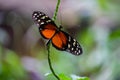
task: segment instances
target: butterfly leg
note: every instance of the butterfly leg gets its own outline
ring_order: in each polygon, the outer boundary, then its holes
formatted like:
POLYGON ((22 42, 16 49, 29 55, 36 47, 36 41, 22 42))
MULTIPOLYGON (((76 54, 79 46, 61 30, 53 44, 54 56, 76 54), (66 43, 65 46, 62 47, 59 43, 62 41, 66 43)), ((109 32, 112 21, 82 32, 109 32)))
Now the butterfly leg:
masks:
POLYGON ((63 28, 60 24, 59 30, 61 30, 63 28))

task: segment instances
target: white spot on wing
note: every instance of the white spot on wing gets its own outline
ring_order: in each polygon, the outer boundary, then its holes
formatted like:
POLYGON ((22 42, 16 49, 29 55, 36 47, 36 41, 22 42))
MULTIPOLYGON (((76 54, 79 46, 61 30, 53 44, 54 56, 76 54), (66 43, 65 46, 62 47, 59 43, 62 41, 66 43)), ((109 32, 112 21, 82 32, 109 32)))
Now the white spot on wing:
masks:
POLYGON ((68 48, 70 48, 70 44, 68 44, 68 48))
POLYGON ((37 20, 39 18, 36 17, 33 19, 37 20))
POLYGON ((48 16, 44 16, 47 18, 48 18, 48 16))
POLYGON ((74 48, 71 48, 72 52, 74 48))
POLYGON ((38 15, 36 14, 35 12, 34 16, 38 15))
POLYGON ((45 21, 48 23, 52 21, 50 20, 45 21))
POLYGON ((77 52, 76 50, 75 53, 77 52))
POLYGON ((79 54, 77 51, 77 56, 79 54))
POLYGON ((76 42, 73 42, 73 46, 75 46, 76 42))
POLYGON ((78 52, 80 53, 82 51, 79 50, 78 52))
POLYGON ((37 21, 40 22, 40 19, 37 21))
POLYGON ((75 39, 72 40, 77 41, 75 39))
POLYGON ((41 25, 45 23, 43 22, 40 23, 41 25))
POLYGON ((45 19, 45 16, 44 16, 42 17, 41 18, 41 19, 45 19))
POLYGON ((35 15, 32 17, 35 18, 35 15))
POLYGON ((69 43, 71 41, 71 37, 69 35, 69 43))
POLYGON ((36 16, 39 17, 39 15, 36 16))
POLYGON ((78 48, 75 49, 78 50, 78 48))

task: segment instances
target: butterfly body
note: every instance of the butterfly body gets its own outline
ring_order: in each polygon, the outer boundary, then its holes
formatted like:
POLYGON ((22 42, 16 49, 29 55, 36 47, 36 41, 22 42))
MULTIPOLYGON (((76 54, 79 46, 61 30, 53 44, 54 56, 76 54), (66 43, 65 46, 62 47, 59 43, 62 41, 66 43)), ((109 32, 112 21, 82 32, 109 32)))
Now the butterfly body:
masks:
POLYGON ((37 24, 39 27, 39 31, 40 33, 43 37, 44 38, 51 41, 53 46, 57 49, 62 51, 66 51, 71 53, 75 55, 79 55, 82 54, 82 49, 78 42, 77 43, 76 39, 72 38, 69 34, 61 30, 61 26, 59 29, 54 22, 55 21, 53 21, 47 16, 43 13, 39 11, 34 11, 36 12, 33 12, 32 16, 34 20, 37 24))

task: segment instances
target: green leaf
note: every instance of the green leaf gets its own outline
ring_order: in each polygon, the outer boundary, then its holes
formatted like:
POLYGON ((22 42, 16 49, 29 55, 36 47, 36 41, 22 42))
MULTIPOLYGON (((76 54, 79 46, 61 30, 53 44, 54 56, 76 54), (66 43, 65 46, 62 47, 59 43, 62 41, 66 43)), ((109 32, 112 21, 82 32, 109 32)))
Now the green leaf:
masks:
POLYGON ((72 78, 67 76, 64 74, 59 74, 60 79, 63 80, 72 80, 72 78))
MULTIPOLYGON (((68 75, 63 74, 59 74, 58 76, 60 79, 61 80, 72 80, 72 78, 67 76, 68 75)), ((56 80, 58 79, 54 77, 53 74, 52 75, 51 73, 46 75, 47 77, 47 79, 45 80, 56 80)))
POLYGON ((71 74, 72 79, 75 80, 91 80, 87 77, 80 77, 73 74, 72 76, 71 74))
MULTIPOLYGON (((59 80, 91 80, 87 77, 81 77, 74 75, 73 74, 72 79, 70 75, 70 77, 62 73, 57 76, 61 79, 59 80)), ((49 73, 45 76, 47 76, 47 79, 44 80, 56 80, 58 79, 54 77, 52 73, 49 73)))
POLYGON ((52 73, 47 73, 45 74, 46 78, 45 80, 57 80, 53 75, 52 73))
POLYGON ((91 80, 87 77, 81 77, 76 80, 91 80))

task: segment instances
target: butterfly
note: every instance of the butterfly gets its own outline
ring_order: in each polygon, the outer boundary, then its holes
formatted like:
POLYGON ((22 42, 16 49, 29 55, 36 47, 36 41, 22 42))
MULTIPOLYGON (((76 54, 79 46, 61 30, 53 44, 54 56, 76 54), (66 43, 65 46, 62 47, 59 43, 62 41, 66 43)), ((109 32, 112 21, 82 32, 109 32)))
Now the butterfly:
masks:
POLYGON ((32 17, 35 22, 39 27, 39 31, 43 38, 47 39, 47 40, 51 41, 52 45, 57 49, 62 51, 66 51, 75 55, 79 55, 83 53, 82 49, 79 43, 72 37, 67 33, 61 30, 62 27, 57 27, 57 24, 56 26, 55 22, 42 12, 38 11, 34 11, 32 15, 32 17))

